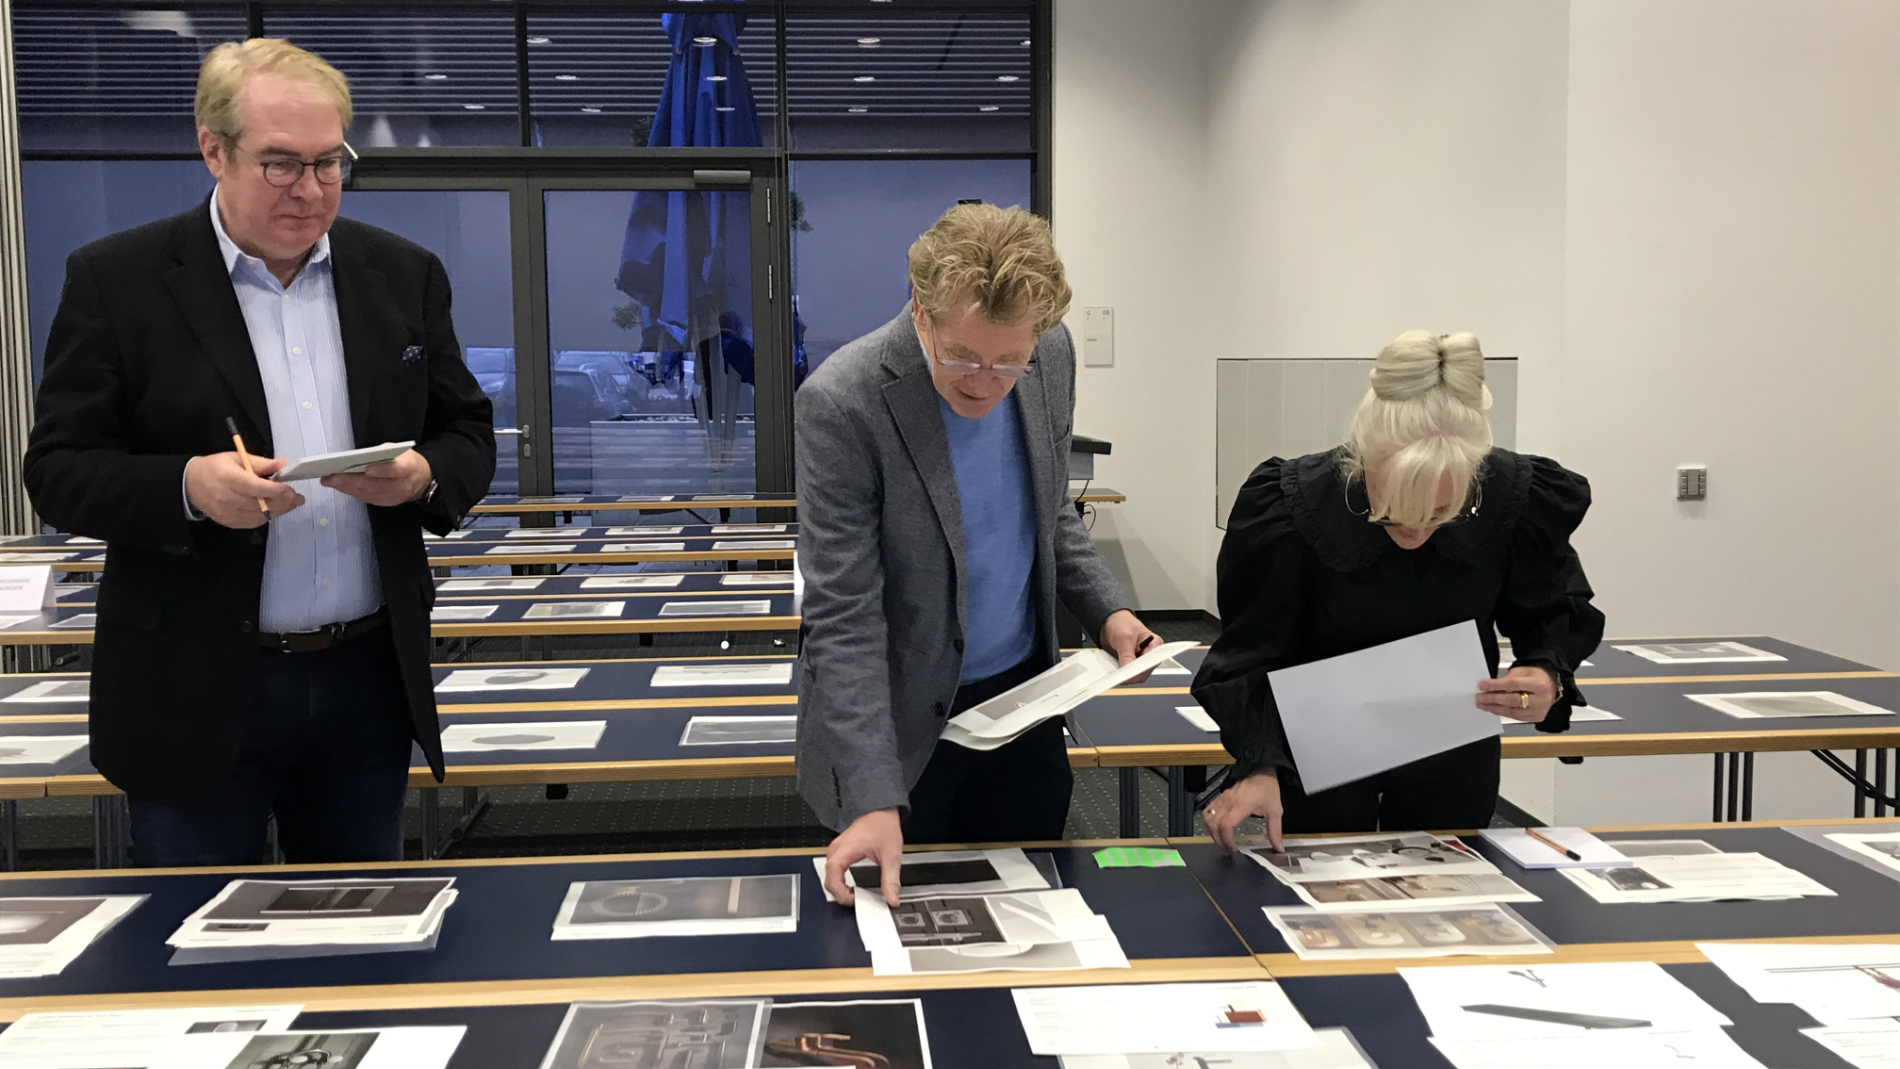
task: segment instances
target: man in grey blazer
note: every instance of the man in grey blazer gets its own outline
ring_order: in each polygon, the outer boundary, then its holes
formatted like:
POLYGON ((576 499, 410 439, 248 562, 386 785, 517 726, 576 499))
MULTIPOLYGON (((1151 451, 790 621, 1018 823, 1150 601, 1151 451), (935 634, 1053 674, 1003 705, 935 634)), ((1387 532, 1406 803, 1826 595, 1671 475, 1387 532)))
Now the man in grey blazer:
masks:
POLYGON ((913 302, 898 318, 830 356, 801 388, 796 407, 801 569, 805 577, 797 768, 801 792, 824 822, 841 832, 828 849, 827 889, 841 902, 853 901, 842 872, 860 859, 879 863, 884 897, 895 906, 902 843, 1060 839, 1073 783, 1060 719, 1046 722, 1003 747, 982 753, 939 740, 947 719, 1034 676, 1056 662, 1055 604, 1057 597, 1124 664, 1156 638, 1130 611, 1068 500, 1067 482, 1075 377, 1072 341, 1060 323, 1071 297, 1045 221, 1020 210, 965 203, 945 214, 909 251, 913 302))

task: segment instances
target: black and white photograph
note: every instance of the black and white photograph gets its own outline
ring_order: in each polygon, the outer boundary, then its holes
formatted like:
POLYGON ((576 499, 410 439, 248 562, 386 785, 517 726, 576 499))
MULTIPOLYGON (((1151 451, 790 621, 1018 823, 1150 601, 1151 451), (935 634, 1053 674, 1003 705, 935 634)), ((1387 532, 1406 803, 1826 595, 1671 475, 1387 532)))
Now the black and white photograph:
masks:
POLYGON ((590 576, 582 580, 580 587, 584 590, 619 590, 674 589, 682 585, 686 577, 683 573, 666 574, 618 575, 606 575, 590 576))
POLYGON ((1829 833, 1826 838, 1857 855, 1870 859, 1884 868, 1900 874, 1900 833, 1883 832, 1879 833, 1829 833))
MULTIPOLYGON (((605 534, 612 537, 655 537, 683 534, 684 526, 669 526, 655 525, 653 526, 611 526, 606 529, 605 534)), ((652 578, 663 578, 656 576, 652 578)))
POLYGON ((506 577, 502 578, 470 578, 446 580, 437 587, 439 593, 454 593, 496 591, 529 591, 537 589, 546 582, 546 577, 506 577))
MULTIPOLYGON (((995 848, 977 851, 935 851, 906 853, 900 867, 900 894, 901 898, 986 894, 997 892, 1043 890, 1057 885, 1036 861, 1041 860, 1054 872, 1053 861, 1049 854, 1027 855, 1019 848, 995 848)), ((848 882, 855 887, 880 887, 882 880, 879 864, 866 860, 850 867, 848 882)), ((815 859, 822 879, 824 858, 815 859)))
POLYGON ((683 541, 643 541, 639 542, 606 543, 601 546, 600 553, 657 553, 661 552, 680 553, 685 551, 687 544, 683 541))
POLYGON ((789 587, 793 585, 793 573, 789 571, 761 571, 757 572, 736 572, 723 574, 720 579, 721 585, 727 587, 771 587, 782 586, 789 587))
POLYGON ((1416 876, 1378 877, 1354 880, 1303 882, 1289 885, 1309 904, 1321 908, 1383 902, 1413 902, 1443 905, 1473 905, 1497 901, 1520 902, 1540 901, 1538 897, 1501 874, 1456 875, 1428 874, 1416 876))
POLYGON ((502 556, 539 554, 572 553, 578 547, 572 543, 552 544, 532 543, 510 544, 505 543, 488 547, 484 550, 484 554, 502 556))
MULTIPOLYGON (((930 898, 901 903, 889 911, 900 942, 905 948, 928 946, 962 946, 978 944, 1012 942, 1005 937, 1001 923, 992 912, 985 897, 930 898)), ((1022 942, 1051 941, 1046 939, 1022 942)))
POLYGON ((431 609, 430 620, 436 623, 463 622, 474 622, 489 619, 500 607, 495 604, 438 604, 431 609))
POLYGON ((47 898, 0 898, 0 947, 38 946, 48 943, 89 916, 107 900, 102 897, 51 897, 47 898))
POLYGON ((654 687, 721 686, 767 685, 782 686, 791 684, 794 663, 789 660, 751 663, 719 661, 705 664, 671 664, 655 666, 649 684, 654 687))
POLYGON ((83 703, 89 700, 90 678, 73 679, 49 680, 35 683, 0 700, 7 703, 83 703))
POLYGON ((771 999, 573 1003, 539 1069, 736 1069, 755 1069, 759 1066, 771 999))
POLYGON ((1379 957, 1427 957, 1466 954, 1539 954, 1552 952, 1547 942, 1506 906, 1496 905, 1448 909, 1364 911, 1325 911, 1303 907, 1264 907, 1264 914, 1301 959, 1349 959, 1379 957))
POLYGON ((454 669, 435 687, 436 693, 523 690, 556 690, 573 689, 588 675, 590 668, 572 668, 454 669))
POLYGON ((799 877, 793 873, 752 876, 702 877, 638 881, 590 881, 573 884, 556 920, 557 933, 563 927, 582 929, 604 926, 655 928, 693 926, 695 931, 682 934, 709 934, 720 931, 763 931, 792 930, 798 917, 799 877), (762 920, 780 922, 774 925, 746 924, 762 920))
POLYGON ((250 1033, 262 1031, 268 1022, 260 1019, 199 1021, 192 1024, 185 1030, 187 1035, 250 1033))
POLYGON ((290 881, 237 880, 223 899, 204 914, 203 920, 221 922, 419 917, 453 881, 446 878, 403 878, 383 880, 290 881))
POLYGON ((788 745, 796 741, 797 716, 694 716, 689 719, 679 741, 681 747, 773 744, 788 745))
POLYGON ((712 616, 765 615, 771 611, 771 602, 767 600, 689 600, 664 603, 657 614, 661 617, 689 617, 712 616))
POLYGON ((619 618, 623 613, 626 605, 625 601, 564 601, 560 602, 537 602, 529 606, 523 615, 523 619, 600 619, 619 618))
POLYGON ((1704 840, 1690 839, 1647 839, 1643 840, 1605 840, 1605 844, 1630 858, 1663 856, 1667 857, 1718 854, 1724 852, 1704 840))
POLYGON ((442 745, 444 753, 459 753, 546 750, 592 750, 598 747, 607 725, 605 720, 586 721, 551 721, 477 724, 457 723, 446 725, 442 731, 442 745))
POLYGON ((1829 691, 1788 691, 1685 695, 1691 700, 1732 717, 1743 719, 1786 718, 1817 718, 1859 716, 1894 716, 1894 711, 1829 691))
POLYGON ((792 550, 796 548, 797 542, 791 539, 777 540, 762 540, 724 541, 717 541, 712 544, 712 550, 720 551, 742 550, 746 551, 763 550, 792 550))
POLYGON ((254 1036, 224 1069, 359 1069, 380 1036, 376 1031, 337 1033, 296 1033, 254 1036))
POLYGON ((83 734, 71 735, 0 735, 0 766, 46 766, 55 768, 76 759, 89 743, 89 736, 83 734))
POLYGON ((1730 640, 1700 643, 1660 643, 1617 645, 1615 649, 1631 654, 1656 664, 1669 665, 1715 663, 1761 663, 1785 661, 1786 657, 1730 640))
POLYGON ((783 524, 751 523, 749 524, 734 524, 712 525, 709 533, 713 535, 780 534, 787 532, 787 525, 783 524))
POLYGON ((1428 833, 1401 833, 1391 834, 1284 840, 1285 852, 1274 852, 1265 847, 1247 848, 1246 854, 1286 882, 1359 879, 1374 876, 1446 874, 1490 874, 1498 871, 1494 865, 1475 854, 1428 833))
POLYGON ((1083 944, 1071 942, 1026 945, 1018 944, 981 944, 964 947, 934 946, 907 948, 904 952, 908 968, 904 971, 915 974, 975 972, 1002 970, 1072 970, 1095 967, 1082 956, 1083 944))
POLYGON ((830 1002, 774 1002, 769 1011, 762 1062, 763 1067, 845 1066, 855 1069, 930 1069, 931 1064, 921 1000, 861 1000, 830 1002))

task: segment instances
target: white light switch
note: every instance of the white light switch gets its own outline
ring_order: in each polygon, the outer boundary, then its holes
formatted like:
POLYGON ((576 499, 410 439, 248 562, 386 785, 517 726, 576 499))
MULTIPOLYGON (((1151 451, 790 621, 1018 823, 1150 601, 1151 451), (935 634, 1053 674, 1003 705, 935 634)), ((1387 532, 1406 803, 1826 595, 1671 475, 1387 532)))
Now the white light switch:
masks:
POLYGON ((1089 306, 1084 308, 1083 361, 1086 367, 1114 367, 1115 352, 1114 311, 1111 306, 1089 306))

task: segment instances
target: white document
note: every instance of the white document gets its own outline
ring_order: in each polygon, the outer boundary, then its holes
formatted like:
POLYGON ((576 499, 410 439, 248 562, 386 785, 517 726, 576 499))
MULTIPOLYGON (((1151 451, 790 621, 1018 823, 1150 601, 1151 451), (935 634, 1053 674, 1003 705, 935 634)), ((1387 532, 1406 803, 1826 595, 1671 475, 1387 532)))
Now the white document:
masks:
MULTIPOLYGON (((56 975, 146 899, 145 895, 20 898, 0 898, 0 978, 25 978, 56 975)), ((12 1030, 0 1036, 0 1052, 4 1052, 12 1030)))
POLYGON ((72 757, 88 744, 88 735, 20 735, 0 736, 0 766, 24 766, 57 765, 72 757))
POLYGON ((570 553, 576 550, 576 544, 570 543, 558 544, 522 543, 520 544, 499 544, 491 546, 483 551, 488 555, 513 555, 570 553))
POLYGON ((653 537, 671 535, 680 535, 685 531, 683 526, 635 526, 618 526, 608 527, 605 532, 608 536, 621 537, 653 537))
POLYGON ((1191 725, 1200 730, 1211 733, 1218 733, 1219 725, 1199 705, 1175 707, 1176 713, 1185 719, 1191 725))
POLYGON ((522 690, 550 690, 573 689, 590 672, 589 668, 505 668, 501 669, 455 669, 433 688, 440 693, 522 690))
POLYGON ((995 749, 1045 720, 1062 715, 1083 702, 1146 671, 1194 645, 1187 641, 1156 646, 1125 667, 1117 667, 1115 656, 1098 649, 1083 650, 1020 685, 950 718, 941 737, 971 749, 995 749))
MULTIPOLYGON (((900 866, 899 901, 937 897, 1051 889, 1050 881, 1019 847, 964 851, 924 851, 905 854, 900 866)), ((845 874, 845 883, 852 888, 882 888, 881 866, 869 860, 852 865, 845 874)), ((812 858, 821 888, 828 875, 825 856, 812 858)))
POLYGON ((782 572, 740 572, 724 573, 721 577, 720 586, 732 587, 791 586, 795 576, 789 571, 782 572))
POLYGON ((579 586, 584 590, 597 589, 610 590, 671 589, 679 587, 685 579, 685 573, 659 573, 635 575, 597 575, 584 578, 579 586))
POLYGON ((0 552, 0 562, 23 563, 38 563, 50 561, 64 561, 82 555, 77 552, 55 552, 23 550, 0 552))
POLYGON ((658 503, 671 501, 675 499, 675 495, 621 495, 616 500, 623 503, 650 502, 658 503))
POLYGON ((793 715, 777 716, 694 716, 688 720, 678 744, 682 747, 728 745, 773 744, 787 745, 796 741, 797 716, 793 715))
POLYGON ((1710 854, 1719 854, 1724 852, 1706 841, 1689 839, 1644 839, 1640 840, 1605 840, 1605 844, 1632 859, 1659 856, 1684 856, 1710 854))
POLYGON ((677 553, 686 551, 686 543, 682 541, 665 542, 661 541, 648 541, 644 542, 612 543, 603 544, 598 551, 609 554, 646 553, 677 553))
POLYGON ((463 592, 512 591, 535 590, 546 582, 546 577, 513 577, 501 578, 451 579, 438 584, 438 591, 448 593, 463 592))
POLYGON ((1311 960, 1353 960, 1375 958, 1416 958, 1464 955, 1528 955, 1553 953, 1552 944, 1507 906, 1489 905, 1463 908, 1411 907, 1352 912, 1295 907, 1262 907, 1266 917, 1300 959, 1311 960))
POLYGON ((80 678, 42 681, 0 699, 1 703, 82 703, 89 700, 89 676, 80 678))
POLYGON ((52 608, 57 596, 56 585, 53 580, 51 567, 43 565, 36 565, 0 567, 0 613, 37 614, 43 610, 52 608))
POLYGON ((739 550, 743 551, 762 550, 790 550, 796 547, 796 540, 743 540, 739 541, 715 541, 711 549, 718 551, 726 551, 739 550))
POLYGON ((66 538, 66 544, 71 545, 94 545, 103 544, 103 540, 92 537, 76 535, 66 538))
POLYGON ((552 940, 614 939, 665 936, 767 934, 796 932, 799 910, 799 877, 795 874, 776 875, 572 882, 555 921, 552 940))
POLYGON ((413 944, 434 932, 456 895, 453 878, 351 878, 332 880, 232 880, 214 898, 188 916, 166 942, 178 948, 248 948, 318 946, 374 947, 379 944, 413 944))
POLYGON ((523 619, 602 619, 619 618, 625 610, 626 601, 565 601, 561 602, 538 602, 530 605, 523 615, 523 619))
POLYGON ((710 534, 715 535, 763 534, 774 534, 787 532, 787 524, 774 524, 754 523, 752 524, 731 524, 715 525, 710 528, 710 534))
POLYGON ((1801 1029, 1801 1033, 1818 1043, 1857 1069, 1900 1069, 1900 1020, 1870 1020, 1843 1024, 1801 1029))
POLYGON ((1189 676, 1193 674, 1188 668, 1180 664, 1178 660, 1170 659, 1154 669, 1152 676, 1189 676))
POLYGON ((1319 1045, 1309 1048, 1267 1052, 1185 1052, 1060 1056, 1060 1069, 1376 1069, 1346 1029, 1326 1028, 1313 1031, 1319 1045))
POLYGON ((768 600, 707 600, 664 602, 657 615, 662 618, 683 617, 708 617, 746 615, 766 615, 770 613, 772 603, 768 600))
MULTIPOLYGON (((1878 833, 1830 833, 1824 837, 1859 856, 1870 859, 1882 868, 1894 874, 1900 874, 1900 832, 1882 832, 1878 833)), ((16 696, 5 700, 9 701, 18 700, 16 696)))
POLYGON ((1244 848, 1242 852, 1286 883, 1322 880, 1345 880, 1381 876, 1406 876, 1448 874, 1471 875, 1500 873, 1494 864, 1466 848, 1455 838, 1440 838, 1424 831, 1350 836, 1283 839, 1284 852, 1275 852, 1265 845, 1244 848))
POLYGON ((1225 1053, 1270 1051, 1316 1047, 1320 1041, 1277 983, 1270 981, 1015 988, 1011 993, 1032 1052, 1040 1056, 1104 1054, 1161 1053, 1182 1050, 1225 1053))
POLYGON ((0 1034, 0 1060, 11 1069, 115 1069, 134 1065, 143 1066, 174 1040, 188 1035, 273 1033, 287 1030, 302 1010, 301 1004, 245 1006, 214 1006, 174 1009, 27 1013, 0 1034))
POLYGON ((1105 918, 1092 913, 1074 888, 977 896, 929 898, 903 902, 893 911, 878 894, 856 894, 855 907, 860 935, 872 956, 874 975, 974 972, 1019 969, 1041 970, 1128 967, 1127 960, 1105 918))
MULTIPOLYGON (((1623 717, 1596 706, 1576 706, 1571 708, 1570 719, 1572 723, 1602 722, 1622 720, 1623 717)), ((1509 720, 1502 725, 1507 729, 1514 728, 1523 728, 1535 730, 1535 724, 1521 721, 1509 720)))
POLYGON ((1364 778, 1434 754, 1501 734, 1502 718, 1476 707, 1479 680, 1490 677, 1475 622, 1465 622, 1356 652, 1268 673, 1269 681, 1304 789, 1311 793, 1364 778))
POLYGON ((1481 905, 1493 902, 1534 902, 1542 900, 1505 876, 1488 874, 1464 875, 1430 874, 1431 875, 1377 877, 1348 880, 1291 883, 1291 887, 1306 904, 1321 910, 1362 911, 1369 906, 1416 904, 1450 908, 1481 905))
POLYGON ((560 527, 550 527, 548 528, 520 528, 507 530, 504 537, 510 539, 530 539, 571 538, 577 536, 582 532, 574 528, 560 527))
POLYGON ((325 1066, 340 1069, 446 1069, 466 1031, 466 1026, 413 1026, 325 1032, 296 1032, 265 1034, 190 1034, 169 1044, 149 1069, 251 1069, 257 1067, 325 1066))
POLYGON ((1656 664, 1669 665, 1712 663, 1761 663, 1786 661, 1785 657, 1735 642, 1719 641, 1700 643, 1664 643, 1617 645, 1612 647, 1656 664))
POLYGON ((495 724, 454 724, 444 727, 441 733, 442 750, 447 753, 541 750, 591 750, 597 747, 604 733, 606 720, 592 721, 553 721, 495 724))
POLYGON ((774 662, 717 662, 698 664, 670 664, 657 666, 652 673, 650 685, 656 687, 787 685, 791 683, 794 663, 790 660, 774 662))
POLYGON ((1572 859, 1529 835, 1524 828, 1483 828, 1478 834, 1501 850, 1521 867, 1534 870, 1580 867, 1614 867, 1628 864, 1630 858, 1581 827, 1537 828, 1538 833, 1580 855, 1580 859, 1572 859))
POLYGON ((1697 943, 1695 947, 1756 1001, 1793 1003, 1820 1022, 1831 1024, 1861 1019, 1900 1017, 1900 944, 1753 944, 1697 943))
POLYGON ((1597 1029, 1639 1030, 1675 1032, 1725 1027, 1733 1023, 1654 962, 1399 968, 1433 1035, 1440 1039, 1570 1038, 1597 1029))
POLYGON ((1702 1069, 1767 1069, 1718 1028, 1669 1033, 1610 1030, 1583 1032, 1555 1044, 1549 1038, 1442 1040, 1433 1036, 1430 1043, 1457 1069, 1597 1069, 1612 1065, 1619 1069, 1681 1069, 1686 1065, 1702 1069))
POLYGON ((439 604, 432 608, 430 616, 431 622, 470 622, 486 620, 498 610, 499 604, 439 604))
POLYGON ((86 612, 76 614, 56 620, 49 625, 49 629, 68 630, 88 630, 96 627, 96 613, 86 612))
POLYGON ((1836 893, 1804 874, 1759 853, 1744 852, 1685 856, 1654 856, 1633 860, 1626 866, 1594 869, 1564 868, 1563 875, 1598 902, 1606 904, 1743 900, 1775 900, 1811 896, 1832 896, 1836 893))
POLYGON ((414 440, 350 450, 313 455, 291 462, 270 478, 281 483, 316 480, 329 475, 360 472, 373 465, 395 459, 415 445, 414 440))
POLYGON ((1772 718, 1803 718, 1857 716, 1893 716, 1893 711, 1829 691, 1773 691, 1717 694, 1686 694, 1690 700, 1733 717, 1745 719, 1772 718))
POLYGON ((47 618, 41 614, 36 613, 32 614, 0 614, 0 630, 6 630, 29 622, 40 621, 47 618))

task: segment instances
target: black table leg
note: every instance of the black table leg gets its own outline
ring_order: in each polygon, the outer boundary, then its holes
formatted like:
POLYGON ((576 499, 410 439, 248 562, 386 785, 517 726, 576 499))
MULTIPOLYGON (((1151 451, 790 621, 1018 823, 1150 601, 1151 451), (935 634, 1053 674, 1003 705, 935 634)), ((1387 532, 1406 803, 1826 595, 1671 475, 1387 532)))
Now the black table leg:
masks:
POLYGON ((1866 799, 1859 789, 1858 782, 1865 782, 1867 774, 1868 749, 1863 748, 1855 750, 1855 761, 1854 766, 1857 782, 1855 786, 1853 804, 1853 814, 1855 818, 1865 817, 1866 799))
POLYGON ((1168 794, 1167 801, 1167 835, 1173 837, 1186 836, 1192 833, 1192 794, 1186 789, 1185 766, 1173 766, 1166 769, 1168 794))
POLYGON ((1751 751, 1742 754, 1742 799, 1741 820, 1746 821, 1752 820, 1752 801, 1754 782, 1754 767, 1756 754, 1751 751))
POLYGON ((1137 838, 1140 834, 1140 769, 1136 767, 1124 767, 1119 770, 1119 800, 1118 808, 1119 826, 1118 830, 1120 838, 1137 838))

